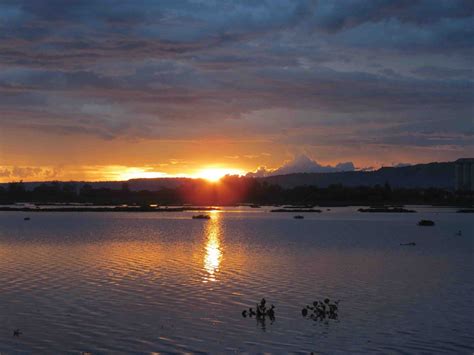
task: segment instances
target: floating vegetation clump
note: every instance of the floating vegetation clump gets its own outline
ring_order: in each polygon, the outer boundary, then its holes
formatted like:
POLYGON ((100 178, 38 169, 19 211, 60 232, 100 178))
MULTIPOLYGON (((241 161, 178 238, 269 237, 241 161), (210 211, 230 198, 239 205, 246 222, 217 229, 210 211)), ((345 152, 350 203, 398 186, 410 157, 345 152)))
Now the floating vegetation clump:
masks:
POLYGON ((358 210, 359 212, 368 213, 413 213, 417 212, 415 210, 411 210, 400 207, 372 207, 368 208, 359 208, 358 210))
POLYGON ((302 309, 301 313, 303 317, 310 319, 317 320, 334 319, 338 319, 338 310, 339 300, 332 303, 328 297, 322 301, 314 301, 312 306, 308 305, 302 309))
POLYGON ((198 214, 200 215, 196 215, 192 216, 192 219, 198 219, 209 220, 211 217, 209 215, 203 214, 198 214))
POLYGON ((322 211, 318 209, 304 209, 286 208, 282 208, 278 209, 273 209, 269 211, 272 212, 282 212, 301 213, 307 213, 305 212, 311 213, 309 212, 316 213, 321 213, 322 211))
POLYGON ((268 308, 267 309, 265 297, 260 301, 261 302, 256 304, 256 306, 255 311, 252 307, 247 310, 243 310, 241 315, 245 318, 249 317, 251 318, 255 316, 258 321, 262 321, 263 322, 268 318, 272 323, 275 319, 275 307, 273 304, 268 308))
POLYGON ((430 220, 425 220, 423 219, 418 222, 419 227, 420 226, 434 226, 435 224, 435 222, 430 220))

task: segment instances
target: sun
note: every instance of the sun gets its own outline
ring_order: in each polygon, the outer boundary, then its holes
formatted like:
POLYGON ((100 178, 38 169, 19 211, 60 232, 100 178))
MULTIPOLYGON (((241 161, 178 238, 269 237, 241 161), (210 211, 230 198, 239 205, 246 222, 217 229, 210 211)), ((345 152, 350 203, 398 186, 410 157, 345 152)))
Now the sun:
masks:
POLYGON ((239 169, 229 168, 217 168, 213 167, 211 168, 205 168, 203 169, 198 171, 195 176, 198 178, 201 178, 207 180, 211 182, 217 182, 223 177, 227 175, 243 175, 244 173, 243 171, 239 169))

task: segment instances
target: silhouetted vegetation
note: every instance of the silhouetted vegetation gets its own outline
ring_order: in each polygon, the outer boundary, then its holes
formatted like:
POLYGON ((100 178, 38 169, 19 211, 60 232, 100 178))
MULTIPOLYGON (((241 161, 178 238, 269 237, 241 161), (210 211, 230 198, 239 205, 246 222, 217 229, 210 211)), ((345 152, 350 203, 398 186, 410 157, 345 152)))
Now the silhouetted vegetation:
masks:
POLYGON ((61 203, 88 203, 94 205, 117 205, 142 206, 146 208, 151 204, 156 204, 161 206, 178 205, 225 205, 248 204, 253 206, 268 205, 297 205, 307 209, 316 206, 330 206, 361 205, 379 207, 412 204, 452 205, 473 207, 473 192, 457 193, 442 189, 431 188, 425 189, 392 188, 388 185, 369 187, 365 186, 355 187, 347 187, 340 185, 331 185, 325 188, 319 188, 315 186, 300 186, 286 189, 257 179, 247 177, 227 176, 218 183, 210 183, 204 180, 188 180, 178 187, 174 188, 163 188, 157 191, 131 191, 125 182, 121 189, 97 188, 87 184, 56 182, 44 183, 31 190, 27 190, 22 182, 11 183, 4 187, 0 187, 0 203, 5 204, 21 202, 28 202, 40 204, 61 203))
POLYGON ((245 318, 249 317, 251 318, 255 316, 258 324, 265 330, 265 323, 267 318, 270 320, 271 324, 275 321, 275 307, 273 304, 267 309, 265 297, 260 302, 256 304, 255 310, 251 308, 243 310, 241 314, 245 318))
POLYGON ((285 208, 281 209, 274 209, 270 211, 273 212, 289 212, 293 213, 295 212, 299 212, 304 213, 302 212, 309 213, 319 213, 323 212, 321 210, 313 209, 298 209, 285 208))
POLYGON ((192 219, 198 219, 209 220, 211 217, 208 215, 202 214, 198 214, 200 215, 196 215, 192 216, 192 219))
POLYGON ((338 310, 339 300, 332 303, 328 297, 323 301, 314 301, 312 306, 308 305, 302 309, 301 313, 303 317, 321 321, 327 319, 338 319, 338 310))
POLYGON ((435 224, 435 222, 430 220, 423 220, 425 219, 421 220, 418 223, 419 226, 434 226, 435 224))
POLYGON ((462 210, 458 210, 457 213, 474 213, 474 209, 460 209, 462 210))
POLYGON ((416 211, 403 208, 399 207, 378 207, 380 208, 374 207, 370 207, 372 208, 361 208, 357 210, 360 212, 379 213, 387 213, 391 212, 396 213, 412 213, 416 212, 416 211))

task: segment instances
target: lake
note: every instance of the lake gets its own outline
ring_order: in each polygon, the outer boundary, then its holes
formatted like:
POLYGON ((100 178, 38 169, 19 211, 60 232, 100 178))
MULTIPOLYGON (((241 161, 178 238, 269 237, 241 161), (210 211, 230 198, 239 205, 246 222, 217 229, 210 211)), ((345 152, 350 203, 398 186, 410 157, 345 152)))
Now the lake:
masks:
POLYGON ((454 213, 456 209, 410 206, 419 213, 358 213, 356 207, 333 208, 320 214, 304 213, 305 219, 295 220, 292 213, 270 213, 269 209, 229 208, 210 213, 211 220, 192 220, 192 212, 167 213, 67 212, 0 212, 0 352, 113 352, 122 351, 145 352, 316 352, 320 353, 357 352, 423 353, 446 352, 471 354, 474 350, 474 280, 473 215, 454 213), (301 310, 305 305, 327 297, 340 300, 338 319, 314 320, 302 317, 301 310), (276 306, 276 321, 259 322, 254 318, 242 318, 241 311, 254 306, 262 297, 276 306), (416 226, 419 219, 431 219, 437 223, 432 227, 416 226), (19 328, 23 333, 13 337, 13 330, 19 328), (417 246, 400 246, 413 241, 417 246))

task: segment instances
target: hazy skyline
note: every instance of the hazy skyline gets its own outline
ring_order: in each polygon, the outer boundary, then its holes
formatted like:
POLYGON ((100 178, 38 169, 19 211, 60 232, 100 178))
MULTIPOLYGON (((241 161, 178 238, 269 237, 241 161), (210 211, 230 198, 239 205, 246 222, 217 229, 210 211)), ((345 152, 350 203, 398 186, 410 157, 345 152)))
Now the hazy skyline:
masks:
POLYGON ((348 169, 433 161, 447 161, 474 155, 473 99, 474 1, 436 0, 265 1, 145 1, 86 1, 0 0, 0 182, 15 180, 108 180, 126 177, 180 175, 193 176, 208 168, 242 172, 280 168, 284 171, 294 164, 312 166, 311 158, 321 165, 348 169))

